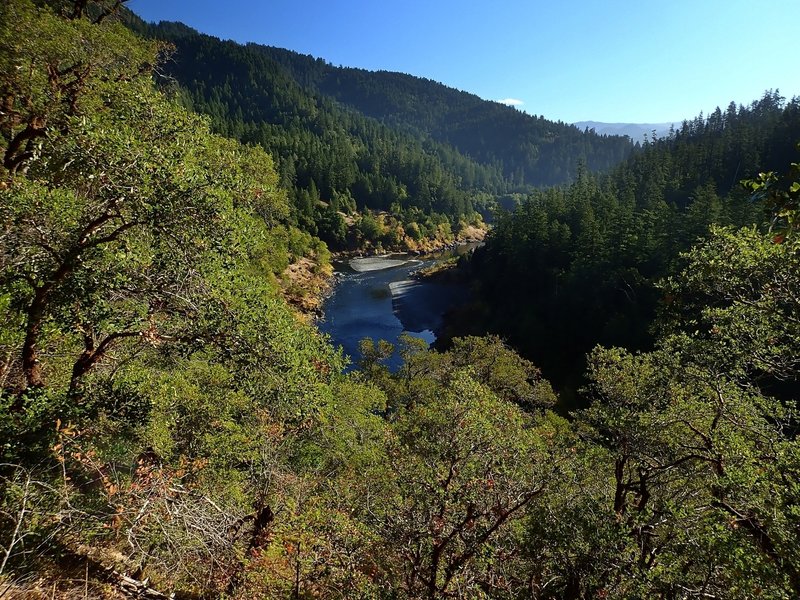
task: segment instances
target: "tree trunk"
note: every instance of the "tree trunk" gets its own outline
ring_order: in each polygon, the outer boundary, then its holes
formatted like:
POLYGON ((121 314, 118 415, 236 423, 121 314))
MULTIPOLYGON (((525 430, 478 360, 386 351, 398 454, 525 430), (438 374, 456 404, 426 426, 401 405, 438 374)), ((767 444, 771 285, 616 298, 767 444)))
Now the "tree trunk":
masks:
POLYGON ((22 351, 22 368, 27 388, 41 388, 44 384, 40 362, 38 344, 44 319, 49 289, 45 287, 37 288, 32 302, 28 310, 27 319, 26 334, 22 351))

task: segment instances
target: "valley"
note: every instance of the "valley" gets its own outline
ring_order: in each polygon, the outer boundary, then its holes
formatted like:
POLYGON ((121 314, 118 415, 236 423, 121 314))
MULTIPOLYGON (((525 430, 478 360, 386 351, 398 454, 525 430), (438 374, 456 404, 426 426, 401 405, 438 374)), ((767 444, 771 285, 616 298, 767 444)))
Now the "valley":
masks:
POLYGON ((579 10, 525 3, 474 13, 455 3, 358 6, 126 0, 5 0, 0 12, 0 598, 247 600, 260 598, 578 600, 800 598, 800 424, 800 100, 769 86, 790 69, 795 4, 759 6, 757 17, 733 4, 709 14, 706 5, 619 7, 578 2, 579 10), (480 83, 483 96, 398 71, 337 66, 324 58, 246 40, 244 26, 270 30, 298 41, 332 39, 338 52, 370 39, 370 59, 400 33, 401 55, 480 83), (719 97, 719 107, 686 118, 662 136, 609 135, 530 112, 554 90, 559 111, 605 107, 607 121, 657 122, 709 87, 721 95, 742 81, 767 88, 747 103, 719 97), (148 22, 135 14, 139 7, 164 15, 177 8, 206 25, 239 27, 235 42, 174 21, 148 22), (498 75, 531 95, 486 87, 498 75), (618 113, 609 98, 627 111, 651 107, 642 117, 618 113), (682 17, 681 45, 675 42, 674 15, 682 17))

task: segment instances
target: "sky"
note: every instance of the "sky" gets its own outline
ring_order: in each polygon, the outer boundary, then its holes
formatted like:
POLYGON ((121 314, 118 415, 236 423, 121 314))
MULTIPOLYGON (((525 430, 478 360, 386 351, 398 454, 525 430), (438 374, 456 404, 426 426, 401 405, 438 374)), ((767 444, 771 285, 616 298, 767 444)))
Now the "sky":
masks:
POLYGON ((787 99, 800 94, 800 74, 797 39, 800 16, 800 0, 522 0, 485 2, 463 0, 130 0, 127 5, 146 21, 178 20, 200 31, 224 39, 275 46, 322 58, 335 65, 402 72, 431 79, 490 100, 504 101, 530 113, 565 122, 588 121, 644 123, 679 122, 730 104, 747 104, 761 97, 766 89, 778 89, 787 99))

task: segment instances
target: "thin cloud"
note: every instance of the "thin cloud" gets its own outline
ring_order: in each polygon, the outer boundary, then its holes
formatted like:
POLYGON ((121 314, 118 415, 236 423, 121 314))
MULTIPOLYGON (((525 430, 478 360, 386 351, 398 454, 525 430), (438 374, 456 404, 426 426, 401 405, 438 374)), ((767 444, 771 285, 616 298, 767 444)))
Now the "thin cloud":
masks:
POLYGON ((518 99, 512 98, 505 98, 507 99, 498 100, 499 103, 504 104, 510 106, 520 106, 524 105, 524 101, 518 99))

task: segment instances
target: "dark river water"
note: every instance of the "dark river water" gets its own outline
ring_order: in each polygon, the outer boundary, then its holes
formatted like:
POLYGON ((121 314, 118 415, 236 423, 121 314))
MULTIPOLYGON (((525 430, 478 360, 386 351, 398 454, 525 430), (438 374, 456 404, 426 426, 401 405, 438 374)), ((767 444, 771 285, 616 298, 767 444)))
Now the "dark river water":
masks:
MULTIPOLYGON (((336 263, 337 282, 333 292, 322 307, 323 316, 318 323, 319 331, 329 335, 334 346, 340 346, 351 359, 350 369, 360 360, 359 341, 364 338, 383 339, 396 345, 399 337, 404 332, 432 343, 435 339, 435 331, 441 327, 443 314, 449 309, 465 301, 467 296, 467 286, 415 280, 411 276, 413 272, 438 260, 471 251, 476 245, 465 245, 448 252, 422 257, 399 254, 378 257, 358 258, 336 263)), ((400 358, 396 352, 387 365, 394 370, 400 366, 400 358)))

